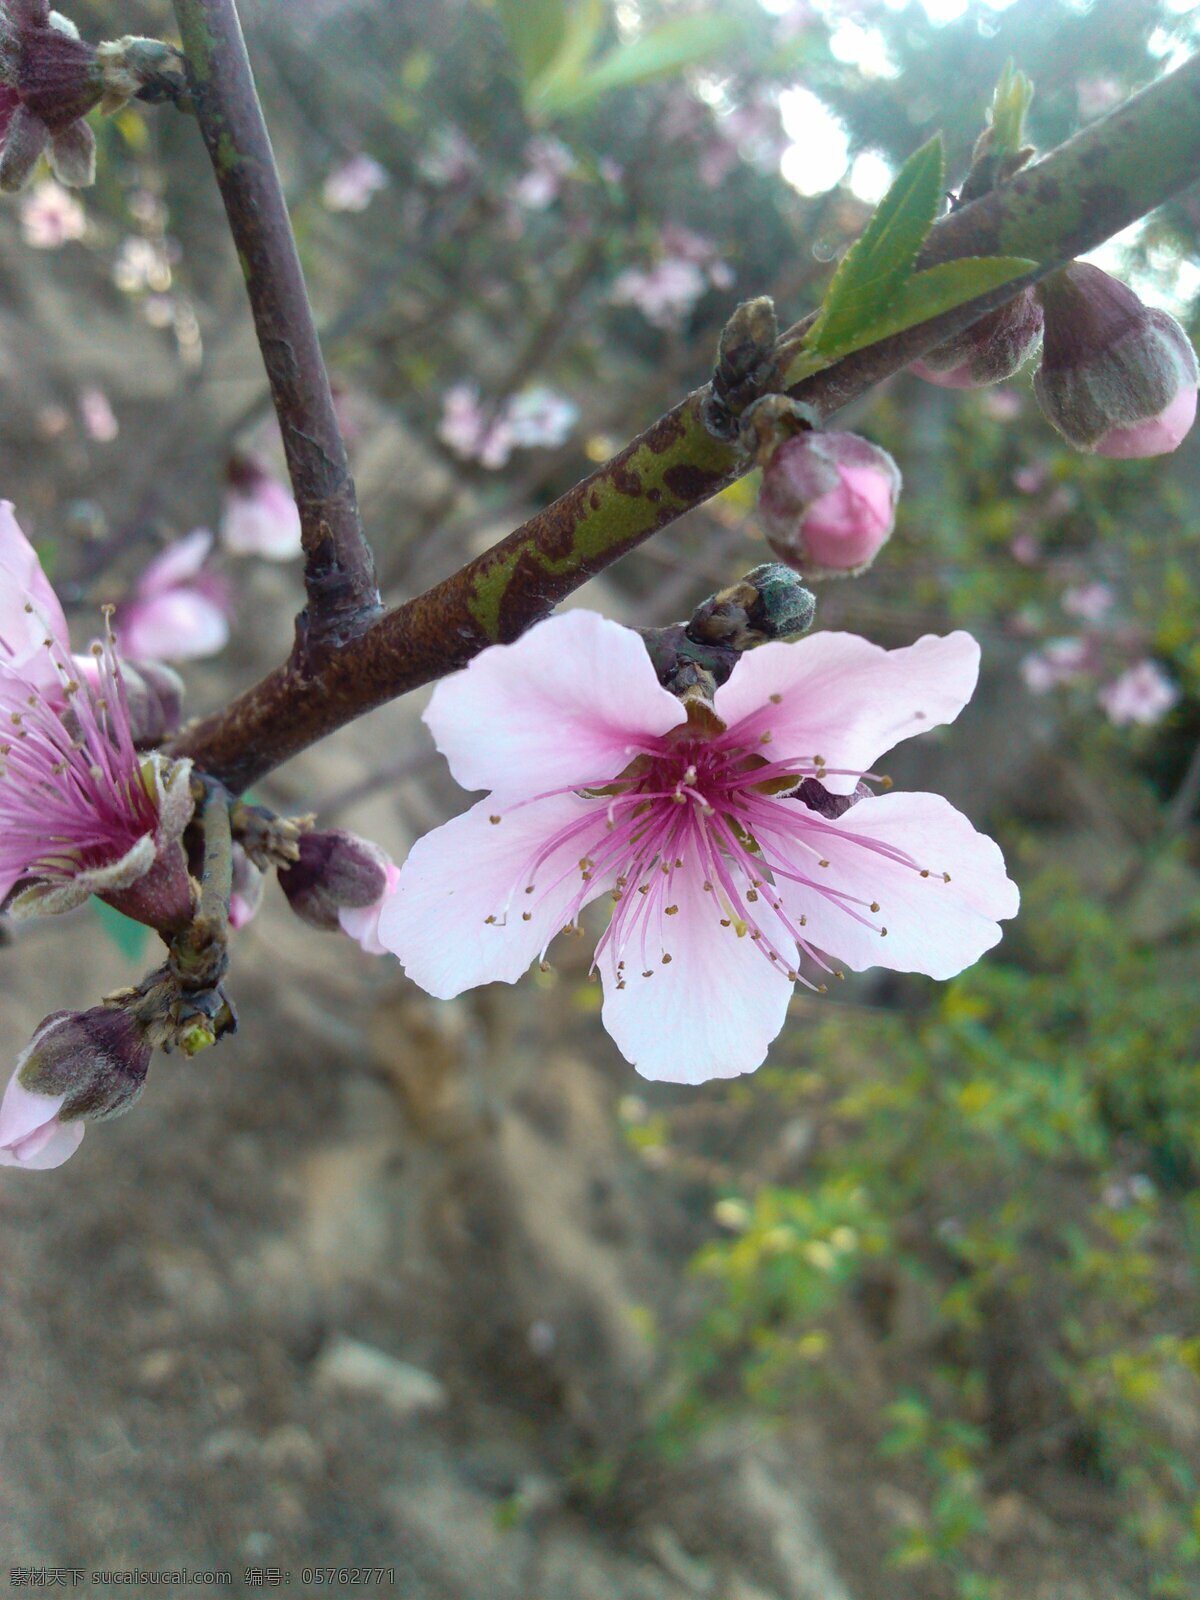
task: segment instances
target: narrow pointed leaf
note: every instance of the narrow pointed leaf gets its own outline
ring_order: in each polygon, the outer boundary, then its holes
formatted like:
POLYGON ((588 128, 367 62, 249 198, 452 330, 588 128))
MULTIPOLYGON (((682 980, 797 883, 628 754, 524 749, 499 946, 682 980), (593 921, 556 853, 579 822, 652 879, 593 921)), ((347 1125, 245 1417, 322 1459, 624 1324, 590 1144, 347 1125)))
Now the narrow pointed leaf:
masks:
POLYGON ((825 295, 819 318, 805 344, 813 354, 827 355, 830 351, 841 351, 886 310, 913 269, 916 256, 931 227, 943 200, 944 162, 941 137, 936 135, 909 158, 879 205, 864 232, 843 258, 825 295))
POLYGON ((666 76, 722 53, 734 44, 741 30, 736 19, 714 13, 704 13, 672 20, 608 52, 594 64, 571 77, 558 72, 557 67, 539 84, 536 97, 537 107, 544 114, 572 113, 585 108, 604 94, 666 76))
POLYGON ((1035 261, 1018 257, 968 257, 940 264, 910 276, 875 318, 850 330, 841 342, 814 349, 807 342, 785 373, 784 387, 790 387, 845 356, 955 308, 1036 269, 1035 261))

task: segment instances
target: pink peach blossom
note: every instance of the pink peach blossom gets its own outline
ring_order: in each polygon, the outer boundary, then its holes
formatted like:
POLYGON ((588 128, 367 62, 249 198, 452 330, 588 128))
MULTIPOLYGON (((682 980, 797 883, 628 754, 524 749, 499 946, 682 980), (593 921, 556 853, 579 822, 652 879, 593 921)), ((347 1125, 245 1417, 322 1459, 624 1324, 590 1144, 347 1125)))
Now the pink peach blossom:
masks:
POLYGON ((1062 597, 1062 609, 1068 614, 1089 622, 1099 622, 1109 613, 1115 602, 1115 593, 1109 584, 1099 581, 1067 588, 1062 597))
POLYGON ((157 556, 142 573, 129 600, 117 609, 115 625, 123 655, 136 659, 171 661, 197 659, 216 654, 229 640, 230 598, 227 585, 220 576, 203 570, 213 548, 213 535, 206 529, 198 529, 157 556))
POLYGON ((94 892, 130 915, 161 927, 182 925, 191 911, 191 889, 180 839, 191 814, 190 763, 137 752, 123 674, 110 641, 95 647, 86 667, 71 656, 62 610, 6 502, 0 506, 0 701, 9 729, 0 755, 0 901, 21 886, 9 909, 22 915, 72 910, 94 892))
POLYGON ((837 961, 856 970, 876 965, 948 978, 974 961, 1001 937, 997 920, 1015 915, 1018 899, 997 847, 942 798, 928 794, 869 794, 862 779, 875 758, 900 740, 956 718, 975 686, 979 646, 963 632, 889 652, 853 635, 826 632, 795 643, 769 642, 744 656, 709 708, 689 710, 660 684, 638 634, 579 609, 544 620, 512 645, 493 646, 437 688, 425 716, 459 783, 492 794, 415 845, 380 913, 378 935, 419 985, 440 998, 492 981, 514 982, 591 900, 606 896, 613 911, 594 953, 605 990, 603 1021, 622 1051, 646 1077, 693 1083, 754 1070, 782 1025, 800 968, 827 974, 837 961))
POLYGON ((1101 688, 1097 697, 1110 720, 1116 726, 1136 725, 1150 726, 1161 720, 1181 699, 1181 690, 1153 659, 1144 659, 1120 675, 1117 679, 1101 688))

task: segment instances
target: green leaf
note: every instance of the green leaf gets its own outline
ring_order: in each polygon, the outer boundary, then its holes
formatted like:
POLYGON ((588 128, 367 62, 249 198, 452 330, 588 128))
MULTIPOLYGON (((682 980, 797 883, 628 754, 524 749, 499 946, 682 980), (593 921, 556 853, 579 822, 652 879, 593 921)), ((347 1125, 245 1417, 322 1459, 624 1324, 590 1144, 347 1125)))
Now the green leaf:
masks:
POLYGON ((1034 270, 1037 263, 1024 257, 967 257, 937 265, 911 276, 900 287, 889 305, 871 322, 858 325, 841 344, 816 352, 805 345, 785 375, 784 387, 790 387, 844 356, 938 316, 1034 270))
POLYGON ((102 901, 93 898, 92 903, 104 934, 130 962, 136 962, 141 958, 150 930, 144 925, 131 920, 102 901))
POLYGON ((864 342, 859 333, 883 316, 912 271, 916 256, 932 225, 943 198, 944 160, 941 138, 938 134, 912 155, 897 176, 862 235, 843 258, 826 293, 818 319, 804 344, 812 354, 840 355, 864 342))
POLYGON ((582 110, 606 93, 670 75, 730 49, 741 32, 737 19, 715 13, 704 13, 672 20, 614 48, 585 70, 581 62, 575 74, 562 73, 557 59, 552 70, 537 87, 533 99, 543 114, 573 113, 582 110))
POLYGON ((1015 155, 1025 143, 1024 123, 1034 94, 1033 86, 1029 78, 1015 68, 1013 60, 1009 58, 997 83, 990 112, 990 123, 992 135, 992 152, 996 155, 1015 155))
POLYGON ((568 13, 567 0, 497 0, 497 10, 506 32, 524 82, 530 84, 551 65, 560 51, 567 31, 568 13))
POLYGON ((526 110, 533 117, 544 116, 560 97, 571 98, 584 78, 587 64, 594 54, 606 19, 604 0, 572 0, 565 14, 565 24, 556 53, 526 86, 525 97, 526 110))

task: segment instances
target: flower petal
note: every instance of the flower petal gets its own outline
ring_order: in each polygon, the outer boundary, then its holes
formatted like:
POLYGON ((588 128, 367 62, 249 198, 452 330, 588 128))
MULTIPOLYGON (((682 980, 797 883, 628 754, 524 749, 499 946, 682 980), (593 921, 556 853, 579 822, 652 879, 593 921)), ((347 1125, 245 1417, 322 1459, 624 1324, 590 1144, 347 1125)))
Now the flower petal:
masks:
POLYGON ((831 771, 822 781, 832 793, 852 793, 858 774, 869 770, 876 758, 904 739, 955 719, 972 694, 978 677, 979 646, 969 634, 959 631, 944 637, 926 635, 910 646, 890 651, 852 634, 825 631, 793 643, 769 642, 742 656, 730 680, 716 691, 715 711, 729 726, 728 741, 752 744, 762 732, 770 731, 775 758, 823 756, 831 771))
POLYGON ((69 651, 68 631, 62 608, 34 550, 17 524, 10 501, 0 501, 0 661, 38 687, 57 682, 59 678, 43 642, 49 637, 69 651))
POLYGON ((640 741, 660 736, 687 720, 681 703, 660 686, 642 640, 635 632, 590 612, 575 609, 538 623, 513 644, 493 646, 479 654, 465 670, 440 683, 424 716, 457 781, 466 789, 530 795, 568 785, 577 787, 606 782, 617 776, 637 753, 640 741))
POLYGON ((210 598, 192 589, 178 588, 142 599, 136 599, 123 608, 117 619, 117 634, 122 655, 135 660, 168 661, 199 659, 219 652, 229 640, 229 625, 225 611, 210 598))
MULTIPOLYGON (((793 984, 749 935, 720 925, 726 910, 718 894, 704 891, 702 871, 683 869, 670 890, 679 912, 671 918, 669 961, 664 965, 662 950, 652 949, 643 974, 634 957, 627 954, 623 988, 618 987, 613 964, 620 951, 601 963, 605 992, 602 1021, 623 1054, 646 1079, 694 1084, 755 1070, 784 1024, 793 984)), ((795 948, 761 901, 755 909, 765 933, 777 937, 782 951, 794 956, 795 948)))
POLYGON ((14 1072, 0 1104, 0 1166, 22 1166, 33 1169, 46 1169, 60 1165, 77 1149, 85 1131, 82 1121, 59 1123, 58 1114, 66 1095, 46 1095, 26 1089, 14 1072))
POLYGON ((183 538, 169 545, 146 566, 137 582, 136 589, 139 597, 150 598, 182 585, 199 574, 213 547, 214 539, 210 530, 199 527, 183 538))
MULTIPOLYGON (((504 811, 493 796, 419 840, 402 866, 398 886, 381 907, 378 931, 379 942, 398 956, 410 978, 435 997, 447 999, 481 983, 517 981, 566 921, 581 887, 579 859, 601 850, 605 831, 604 805, 565 794, 504 811), (525 894, 530 866, 538 852, 560 831, 586 819, 587 827, 559 844, 534 874, 535 894, 525 894)), ((594 898, 613 882, 616 870, 587 884, 586 901, 594 898)))
POLYGON ((812 945, 856 971, 875 966, 949 979, 972 964, 1002 937, 998 920, 1015 916, 1020 899, 1016 885, 1008 878, 999 846, 940 796, 924 793, 897 793, 862 800, 840 818, 822 823, 822 831, 812 835, 830 866, 812 870, 814 879, 855 899, 854 911, 868 920, 869 926, 816 890, 780 878, 775 886, 785 909, 796 919, 805 916, 804 934, 812 945), (909 854, 929 876, 855 841, 861 839, 909 854))

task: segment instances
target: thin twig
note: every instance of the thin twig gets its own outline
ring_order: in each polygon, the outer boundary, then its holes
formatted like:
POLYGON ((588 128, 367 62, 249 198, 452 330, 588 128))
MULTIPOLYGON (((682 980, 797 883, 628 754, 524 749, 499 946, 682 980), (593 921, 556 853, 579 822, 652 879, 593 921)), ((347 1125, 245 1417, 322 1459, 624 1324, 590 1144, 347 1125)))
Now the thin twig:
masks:
POLYGON ((198 121, 209 152, 242 268, 281 432, 303 532, 308 607, 298 626, 296 667, 302 672, 313 670, 323 654, 360 632, 381 611, 373 558, 363 530, 350 469, 270 139, 257 95, 234 0, 173 0, 188 63, 198 121))

